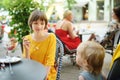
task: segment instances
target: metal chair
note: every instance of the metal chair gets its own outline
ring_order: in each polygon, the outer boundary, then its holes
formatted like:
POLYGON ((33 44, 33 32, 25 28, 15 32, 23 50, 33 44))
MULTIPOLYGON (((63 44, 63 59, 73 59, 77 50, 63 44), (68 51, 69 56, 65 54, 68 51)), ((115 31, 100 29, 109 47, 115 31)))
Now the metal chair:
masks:
POLYGON ((57 75, 56 80, 60 80, 61 71, 62 63, 62 59, 64 52, 64 50, 62 42, 57 38, 56 39, 57 44, 56 47, 56 55, 55 62, 56 66, 55 66, 57 70, 57 75))
POLYGON ((64 54, 63 53, 64 57, 66 55, 70 55, 70 58, 73 65, 77 64, 76 63, 76 49, 72 49, 72 50, 67 47, 60 39, 56 34, 57 39, 59 39, 63 45, 64 51, 63 50, 64 54))
POLYGON ((52 30, 48 29, 49 34, 50 33, 54 33, 55 34, 58 41, 62 43, 64 49, 63 50, 64 55, 63 53, 64 57, 66 54, 70 55, 71 62, 72 62, 74 66, 76 63, 76 49, 74 49, 70 50, 60 39, 52 30))
POLYGON ((70 50, 66 45, 65 46, 63 42, 64 50, 64 55, 67 55, 65 54, 70 55, 70 58, 73 65, 77 64, 76 63, 76 49, 74 49, 70 50))

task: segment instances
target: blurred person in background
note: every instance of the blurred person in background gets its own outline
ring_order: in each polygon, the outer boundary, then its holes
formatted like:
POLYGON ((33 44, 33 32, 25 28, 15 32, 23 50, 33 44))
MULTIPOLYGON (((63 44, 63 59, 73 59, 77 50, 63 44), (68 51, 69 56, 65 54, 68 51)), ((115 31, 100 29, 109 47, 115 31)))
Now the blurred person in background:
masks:
POLYGON ((63 15, 63 20, 59 21, 58 22, 56 28, 55 34, 56 32, 56 34, 65 45, 70 49, 76 49, 79 44, 80 42, 81 44, 81 40, 75 31, 75 27, 74 27, 72 22, 73 18, 73 16, 72 11, 68 10, 66 10, 63 15))
MULTIPOLYGON (((119 42, 120 40, 120 6, 113 8, 113 11, 112 16, 113 20, 109 23, 107 32, 106 33, 104 37, 101 41, 97 41, 106 49, 113 50, 119 42)), ((97 38, 95 35, 93 36, 94 38, 95 39, 97 40, 97 38)))
POLYGON ((111 21, 108 27, 108 30, 105 36, 105 37, 101 42, 102 45, 106 48, 110 48, 111 49, 115 48, 118 43, 119 43, 120 31, 120 5, 119 7, 115 7, 113 10, 112 16, 113 20, 114 21, 111 21))

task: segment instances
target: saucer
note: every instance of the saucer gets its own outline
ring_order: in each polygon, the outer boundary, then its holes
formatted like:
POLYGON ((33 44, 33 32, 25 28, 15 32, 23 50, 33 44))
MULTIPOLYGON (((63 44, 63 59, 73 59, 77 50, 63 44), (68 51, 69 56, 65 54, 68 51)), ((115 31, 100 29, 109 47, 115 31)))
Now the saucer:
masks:
POLYGON ((6 58, 0 58, 0 63, 15 63, 21 61, 21 58, 17 57, 8 57, 6 58))

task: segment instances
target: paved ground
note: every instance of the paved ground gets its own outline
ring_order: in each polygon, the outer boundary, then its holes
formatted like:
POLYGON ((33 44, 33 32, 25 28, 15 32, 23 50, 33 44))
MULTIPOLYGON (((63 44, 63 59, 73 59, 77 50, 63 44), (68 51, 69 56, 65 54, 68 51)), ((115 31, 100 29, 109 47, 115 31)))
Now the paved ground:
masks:
MULTIPOLYGON (((78 66, 73 66, 71 62, 70 63, 70 58, 68 56, 64 56, 63 59, 63 64, 61 72, 61 80, 78 80, 79 72, 80 74, 81 69, 78 68, 78 66)), ((104 62, 103 69, 102 71, 105 76, 107 76, 109 71, 109 67, 112 57, 110 54, 106 53, 105 56, 104 62)))
MULTIPOLYGON (((63 57, 63 64, 61 72, 61 80, 77 80, 81 69, 80 70, 77 66, 73 66, 68 55, 67 55, 63 57)), ((101 24, 97 23, 93 23, 95 24, 91 24, 91 28, 88 28, 94 31, 101 36, 103 36, 104 32, 105 34, 106 26, 108 24, 104 23, 99 23, 101 24)), ((103 72, 107 77, 107 75, 109 71, 109 65, 111 61, 112 56, 106 53, 105 60, 104 61, 103 72)), ((20 45, 19 45, 15 53, 11 54, 12 55, 17 56, 21 56, 21 52, 20 45)), ((3 48, 3 44, 0 43, 0 57, 5 56, 3 54, 5 53, 5 49, 3 48)), ((87 28, 88 24, 89 23, 85 23, 83 24, 77 24, 75 25, 79 28, 78 29, 82 27, 80 26, 84 27, 82 26, 86 26, 87 28)))

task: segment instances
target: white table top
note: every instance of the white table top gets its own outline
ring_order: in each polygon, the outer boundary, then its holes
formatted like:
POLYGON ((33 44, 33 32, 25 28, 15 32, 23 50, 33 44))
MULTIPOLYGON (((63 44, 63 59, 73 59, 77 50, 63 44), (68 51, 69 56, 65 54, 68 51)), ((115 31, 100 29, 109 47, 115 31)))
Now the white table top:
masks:
POLYGON ((80 30, 79 34, 82 35, 89 35, 95 33, 94 31, 86 30, 87 31, 83 31, 81 32, 80 30))

